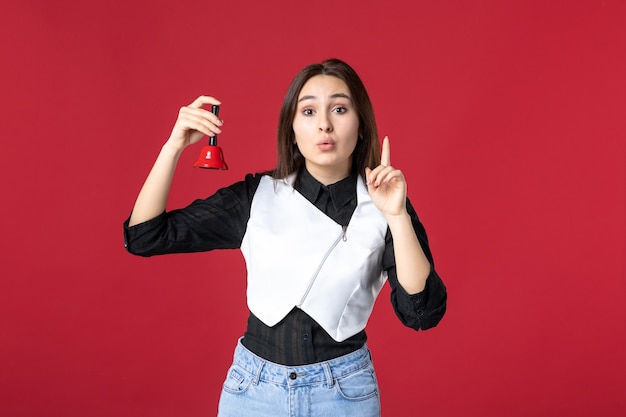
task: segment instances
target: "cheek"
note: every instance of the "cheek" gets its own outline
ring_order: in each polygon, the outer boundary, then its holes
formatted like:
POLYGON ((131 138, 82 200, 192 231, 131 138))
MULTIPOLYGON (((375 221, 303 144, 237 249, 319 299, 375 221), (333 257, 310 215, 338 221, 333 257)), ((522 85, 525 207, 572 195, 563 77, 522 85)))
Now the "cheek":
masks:
POLYGON ((350 135, 355 138, 358 138, 360 134, 360 129, 359 122, 357 118, 356 118, 352 121, 351 126, 351 131, 350 135))
POLYGON ((296 143, 301 139, 302 135, 300 129, 295 125, 294 124, 293 129, 294 134, 293 143, 296 143))
POLYGON ((295 118, 292 124, 292 128, 294 132, 294 142, 298 140, 303 139, 311 135, 311 126, 308 126, 311 124, 308 119, 299 118, 295 118))

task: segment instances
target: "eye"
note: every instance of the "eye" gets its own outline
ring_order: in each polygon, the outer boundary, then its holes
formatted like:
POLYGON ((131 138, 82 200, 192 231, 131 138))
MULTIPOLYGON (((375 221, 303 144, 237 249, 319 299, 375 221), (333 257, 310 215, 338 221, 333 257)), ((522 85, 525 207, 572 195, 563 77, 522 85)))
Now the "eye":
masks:
POLYGON ((313 114, 313 110, 309 108, 304 108, 306 109, 303 109, 302 113, 305 115, 311 115, 313 114))
POLYGON ((333 112, 338 113, 343 113, 347 112, 347 108, 342 106, 338 106, 338 107, 333 108, 333 112))

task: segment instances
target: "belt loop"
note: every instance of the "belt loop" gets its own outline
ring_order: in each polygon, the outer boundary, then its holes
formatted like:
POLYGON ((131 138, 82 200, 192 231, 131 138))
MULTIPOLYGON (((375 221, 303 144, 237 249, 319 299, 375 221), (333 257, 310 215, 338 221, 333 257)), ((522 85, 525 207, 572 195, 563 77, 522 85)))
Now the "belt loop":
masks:
POLYGON ((265 364, 265 361, 261 359, 259 359, 259 361, 255 374, 254 374, 252 382, 256 385, 258 385, 258 384, 262 370, 265 364))
POLYGON ((326 362, 321 363, 321 364, 324 370, 325 375, 328 388, 330 388, 334 386, 334 379, 331 370, 330 365, 326 362))

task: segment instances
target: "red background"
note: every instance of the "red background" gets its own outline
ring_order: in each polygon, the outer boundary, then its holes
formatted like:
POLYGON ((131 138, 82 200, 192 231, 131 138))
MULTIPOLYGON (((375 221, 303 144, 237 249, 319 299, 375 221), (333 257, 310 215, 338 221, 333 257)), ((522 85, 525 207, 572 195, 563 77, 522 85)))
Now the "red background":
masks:
POLYGON ((221 385, 237 338, 243 332, 246 318, 244 265, 238 250, 143 259, 124 252, 121 226, 150 167, 173 124, 179 107, 203 93, 221 98, 225 128, 219 140, 231 169, 221 173, 191 168, 201 145, 182 156, 169 205, 175 208, 242 178, 245 173, 273 167, 278 110, 289 81, 304 65, 330 57, 344 58, 360 73, 372 96, 381 134, 391 137, 392 162, 407 176, 410 197, 427 228, 437 266, 449 289, 449 311, 437 329, 415 333, 399 325, 388 303, 388 287, 379 298, 368 329, 381 387, 384 416, 626 416, 625 153, 626 123, 626 9, 623 1, 321 1, 317 2, 165 1, 134 0, 105 2, 45 1, 5 2, 0 16, 1 172, 2 181, 0 323, 0 416, 214 416, 221 385))

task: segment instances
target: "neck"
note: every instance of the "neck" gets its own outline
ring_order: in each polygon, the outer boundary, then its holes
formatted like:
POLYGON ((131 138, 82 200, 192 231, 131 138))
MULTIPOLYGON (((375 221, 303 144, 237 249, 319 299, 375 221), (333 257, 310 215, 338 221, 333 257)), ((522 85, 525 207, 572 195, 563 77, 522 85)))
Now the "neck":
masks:
POLYGON ((342 180, 350 175, 351 170, 351 166, 349 166, 344 169, 338 169, 322 168, 306 163, 305 165, 307 170, 311 176, 324 185, 330 185, 342 180))

